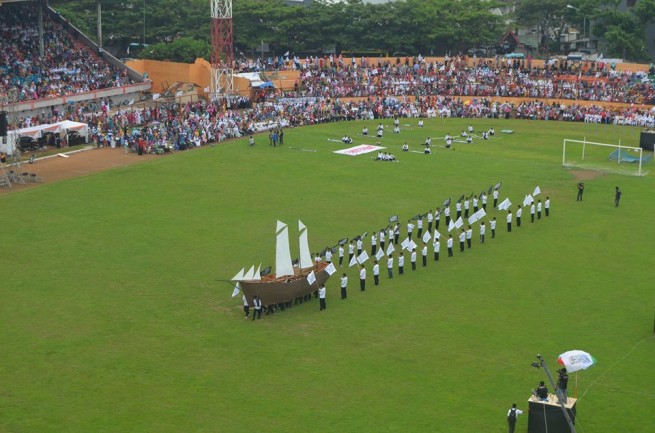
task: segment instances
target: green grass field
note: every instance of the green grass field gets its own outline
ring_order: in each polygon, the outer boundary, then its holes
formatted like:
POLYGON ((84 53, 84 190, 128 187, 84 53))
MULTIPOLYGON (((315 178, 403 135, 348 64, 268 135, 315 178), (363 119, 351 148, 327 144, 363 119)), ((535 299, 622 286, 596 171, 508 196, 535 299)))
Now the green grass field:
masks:
MULTIPOLYGON (((655 177, 586 172, 584 202, 576 202, 576 173, 562 167, 562 138, 638 145, 639 129, 552 122, 471 120, 477 131, 494 126, 498 135, 490 141, 435 150, 431 156, 399 152, 404 140, 418 151, 427 136, 457 135, 470 122, 460 119, 430 119, 423 130, 404 118, 402 134, 394 136, 389 128, 382 143, 397 155, 399 163, 372 162, 370 155, 351 157, 332 153, 345 145, 327 140, 350 134, 357 144, 376 142, 357 135, 365 123, 353 122, 287 130, 283 148, 272 148, 263 134, 252 149, 245 139, 156 159, 137 165, 1 196, 3 277, 0 292, 0 432, 22 433, 75 432, 505 432, 507 409, 515 402, 525 411, 530 390, 547 377, 529 364, 541 353, 554 372, 559 353, 578 348, 594 354, 599 365, 578 374, 578 433, 651 432, 655 423, 652 361, 655 357, 652 260, 655 238, 650 222, 655 211, 655 177), (506 233, 503 213, 499 213, 498 236, 479 246, 476 228, 473 248, 448 260, 443 244, 441 261, 388 281, 384 263, 379 288, 369 283, 366 293, 359 293, 355 268, 350 269, 349 299, 340 301, 338 272, 328 282, 327 310, 320 313, 317 300, 254 322, 242 319, 241 298, 231 299, 232 288, 223 282, 244 266, 273 264, 275 220, 287 222, 293 236, 299 218, 309 227, 311 249, 318 251, 342 238, 385 227, 388 216, 399 214, 402 222, 443 202, 502 181, 501 197, 518 204, 537 184, 552 199, 551 216, 531 225, 526 211, 522 228, 506 233), (616 184, 624 191, 620 208, 614 208, 613 195, 616 184)), ((519 418, 518 431, 527 431, 527 413, 519 418)), ((577 376, 571 376, 569 391, 573 395, 577 376)), ((373 132, 377 122, 366 122, 373 132)))

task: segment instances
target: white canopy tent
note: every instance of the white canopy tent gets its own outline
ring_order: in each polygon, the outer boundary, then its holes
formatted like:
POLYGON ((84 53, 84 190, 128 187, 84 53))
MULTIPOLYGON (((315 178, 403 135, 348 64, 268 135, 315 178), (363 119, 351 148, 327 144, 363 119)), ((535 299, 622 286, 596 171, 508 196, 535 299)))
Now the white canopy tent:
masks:
POLYGON ((33 139, 37 139, 41 137, 46 133, 65 133, 66 137, 71 131, 74 131, 85 138, 85 142, 88 142, 88 124, 66 120, 60 122, 49 124, 38 125, 21 129, 8 131, 7 140, 0 143, 1 151, 12 155, 17 140, 21 137, 29 137, 33 139))

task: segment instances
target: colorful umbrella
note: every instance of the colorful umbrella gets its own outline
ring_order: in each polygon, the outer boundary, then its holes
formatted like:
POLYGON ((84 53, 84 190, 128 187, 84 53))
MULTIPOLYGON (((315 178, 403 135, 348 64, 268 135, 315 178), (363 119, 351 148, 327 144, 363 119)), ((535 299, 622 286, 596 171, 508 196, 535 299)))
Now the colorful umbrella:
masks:
POLYGON ((573 351, 568 351, 560 355, 557 361, 560 364, 564 366, 569 373, 575 372, 581 370, 586 369, 596 364, 596 359, 588 353, 580 350, 571 350, 573 351))

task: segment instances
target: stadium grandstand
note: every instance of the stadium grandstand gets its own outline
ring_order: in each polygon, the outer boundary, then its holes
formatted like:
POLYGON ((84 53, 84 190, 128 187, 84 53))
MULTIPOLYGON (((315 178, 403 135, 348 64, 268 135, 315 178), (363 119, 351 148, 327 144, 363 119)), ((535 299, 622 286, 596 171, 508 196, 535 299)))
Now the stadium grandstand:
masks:
POLYGON ((61 108, 69 104, 110 99, 115 104, 134 99, 143 91, 150 89, 151 85, 143 76, 127 67, 112 55, 106 52, 54 10, 43 0, 0 0, 0 110, 7 112, 10 118, 33 115, 44 110, 61 108))

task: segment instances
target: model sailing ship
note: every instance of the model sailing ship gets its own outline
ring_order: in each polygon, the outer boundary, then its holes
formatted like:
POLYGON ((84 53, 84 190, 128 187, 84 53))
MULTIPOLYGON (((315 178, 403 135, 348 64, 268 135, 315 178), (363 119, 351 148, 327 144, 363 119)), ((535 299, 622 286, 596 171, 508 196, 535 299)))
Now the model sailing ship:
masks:
POLYGON ((253 265, 246 273, 243 268, 231 281, 237 282, 251 306, 253 296, 258 296, 263 305, 268 305, 286 302, 311 293, 319 288, 329 277, 333 268, 326 270, 330 264, 324 262, 314 263, 311 257, 308 240, 307 227, 300 221, 298 222, 299 228, 299 246, 300 256, 296 267, 293 263, 291 257, 287 224, 277 220, 276 239, 276 249, 275 272, 261 276, 259 267, 256 271, 253 265))

